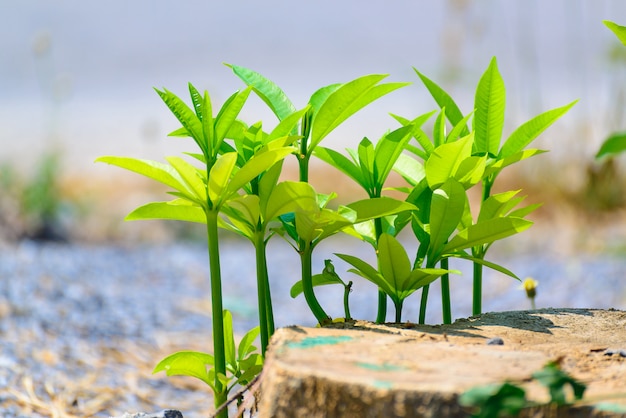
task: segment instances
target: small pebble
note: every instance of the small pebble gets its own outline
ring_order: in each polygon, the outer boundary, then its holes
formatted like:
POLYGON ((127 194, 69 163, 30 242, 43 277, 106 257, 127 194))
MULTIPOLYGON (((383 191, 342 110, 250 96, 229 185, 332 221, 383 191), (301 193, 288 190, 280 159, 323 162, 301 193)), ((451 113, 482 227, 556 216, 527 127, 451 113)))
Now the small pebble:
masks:
POLYGON ((626 357, 626 349, 607 349, 604 353, 605 356, 609 356, 618 355, 621 357, 626 357))
POLYGON ((499 337, 495 337, 488 340, 487 340, 486 344, 489 345, 504 345, 504 343, 503 339, 499 337))

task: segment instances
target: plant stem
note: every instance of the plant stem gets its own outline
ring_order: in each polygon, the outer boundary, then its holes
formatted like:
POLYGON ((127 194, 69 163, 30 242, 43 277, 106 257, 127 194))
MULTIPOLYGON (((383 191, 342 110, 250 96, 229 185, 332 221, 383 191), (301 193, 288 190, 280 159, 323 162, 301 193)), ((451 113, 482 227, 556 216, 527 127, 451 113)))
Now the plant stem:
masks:
POLYGON ((401 323, 402 310, 403 306, 403 302, 404 301, 400 300, 396 303, 394 303, 396 312, 395 315, 395 322, 397 323, 401 323))
POLYGON ((349 281, 344 290, 344 304, 345 320, 347 321, 352 319, 351 316, 349 306, 349 296, 353 282, 349 281))
MULTIPOLYGON (((480 315, 482 312, 482 275, 483 269, 482 264, 475 262, 473 264, 473 296, 472 315, 480 315)), ((496 175, 494 174, 483 180, 483 186, 481 206, 489 198, 496 175)), ((478 258, 483 259, 485 258, 485 252, 482 246, 473 250, 473 255, 478 258)))
POLYGON ((256 255, 257 288, 259 321, 261 342, 261 352, 264 357, 266 350, 270 338, 273 332, 273 314, 272 309, 266 258, 266 246, 263 231, 257 231, 255 235, 255 241, 254 243, 256 255))
MULTIPOLYGON (((221 273, 219 254, 218 229, 218 210, 206 210, 207 228, 207 235, 210 271, 212 313, 212 317, 214 356, 214 365, 216 373, 215 382, 216 391, 214 401, 216 409, 227 400, 227 392, 218 378, 219 374, 226 375, 223 313, 222 298, 221 273)), ((226 410, 218 415, 219 418, 228 418, 226 410)))
POLYGON ((308 305, 320 325, 326 324, 331 319, 325 312, 319 303, 314 293, 312 278, 312 249, 311 244, 301 240, 301 248, 300 252, 301 260, 301 268, 303 292, 308 305))
POLYGON ((428 298, 429 289, 430 285, 426 285, 422 288, 422 292, 420 305, 419 318, 418 323, 421 324, 425 324, 426 307, 428 298))
POLYGON ((482 312, 482 274, 483 270, 481 264, 474 262, 473 267, 473 294, 472 315, 480 315, 482 312))
MULTIPOLYGON (((441 276, 441 285, 442 307, 442 315, 444 324, 451 324, 451 310, 450 293, 449 274, 445 274, 441 276)), ((444 258, 440 261, 440 265, 442 269, 448 270, 449 266, 449 260, 446 258, 444 258)))
MULTIPOLYGON (((377 312, 376 323, 380 324, 386 322, 387 306, 387 296, 379 287, 378 292, 378 308, 377 312)), ((382 219, 376 218, 374 220, 376 239, 377 244, 382 232, 382 219)))

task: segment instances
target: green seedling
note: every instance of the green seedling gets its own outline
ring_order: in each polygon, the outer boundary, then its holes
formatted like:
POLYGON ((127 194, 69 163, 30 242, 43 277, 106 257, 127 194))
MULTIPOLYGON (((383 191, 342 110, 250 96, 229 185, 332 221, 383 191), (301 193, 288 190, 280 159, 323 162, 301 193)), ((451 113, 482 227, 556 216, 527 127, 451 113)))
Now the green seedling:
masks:
POLYGON ((215 365, 215 357, 208 353, 192 351, 184 351, 173 353, 162 360, 154 367, 153 374, 163 371, 169 376, 182 375, 196 378, 207 384, 215 394, 223 393, 226 398, 236 385, 245 386, 260 372, 263 366, 263 356, 256 352, 257 348, 253 344, 260 332, 259 326, 254 328, 246 333, 236 347, 234 338, 232 316, 228 310, 224 310, 223 315, 226 368, 226 373, 217 372, 215 365), (216 381, 220 381, 220 386, 216 385, 216 381))
MULTIPOLYGON (((227 221, 219 224, 224 228, 235 232, 247 238, 255 247, 257 279, 258 305, 262 354, 265 353, 269 339, 274 331, 274 322, 266 254, 267 243, 273 234, 269 228, 270 223, 281 215, 295 211, 310 212, 316 210, 316 193, 309 184, 300 182, 278 182, 282 166, 282 161, 250 181, 248 193, 230 201, 221 209, 227 221)), ((292 117, 284 120, 269 135, 263 132, 259 123, 249 128, 243 128, 234 141, 242 165, 254 157, 259 150, 269 145, 281 146, 290 144, 296 137, 282 135, 287 134, 298 120, 292 117)))
MULTIPOLYGON (((482 202, 486 201, 491 195, 492 188, 497 177, 502 170, 512 164, 542 153, 544 151, 525 148, 558 119, 566 113, 576 102, 544 112, 521 125, 502 143, 502 134, 504 125, 505 103, 505 85, 497 67, 496 59, 494 57, 479 82, 476 90, 472 123, 473 131, 472 156, 486 158, 486 164, 481 182, 482 186, 482 202)), ((422 74, 415 70, 419 77, 441 109, 442 114, 452 124, 453 128, 449 135, 442 134, 445 130, 442 117, 436 125, 435 145, 444 141, 451 142, 457 138, 466 136, 471 132, 467 125, 470 115, 464 116, 451 96, 435 83, 422 74)), ((473 315, 482 313, 482 262, 474 261, 473 315)), ((472 247, 472 255, 475 260, 484 260, 489 244, 472 247)), ((424 147, 424 151, 419 151, 428 159, 433 148, 433 144, 428 145, 421 135, 417 135, 418 143, 424 147)))
MULTIPOLYGON (((379 98, 410 83, 380 83, 388 75, 380 74, 373 74, 364 76, 343 84, 334 84, 321 88, 311 95, 306 113, 301 114, 300 129, 294 128, 290 134, 300 136, 298 150, 296 154, 299 166, 299 180, 303 182, 309 182, 309 164, 311 156, 319 144, 336 128, 357 112, 379 98)), ((280 121, 291 116, 297 109, 281 88, 267 78, 256 72, 240 66, 228 65, 239 78, 247 85, 253 88, 258 95, 270 108, 280 121)), ((320 323, 328 319, 312 291, 304 290, 308 305, 320 323)), ((381 294, 379 298, 379 317, 386 308, 386 301, 381 294)), ((298 246, 298 251, 302 254, 309 251, 307 242, 301 241, 298 246)), ((312 272, 307 264, 303 264, 303 277, 312 278, 312 272)), ((308 263, 308 257, 303 256, 301 262, 308 263)), ((310 286, 305 285, 305 290, 310 286)))
POLYGON ((372 266, 356 257, 345 254, 334 254, 338 257, 353 266, 349 271, 354 273, 377 285, 393 302, 395 306, 395 322, 400 323, 402 319, 402 309, 404 300, 417 290, 437 279, 449 270, 426 268, 412 269, 408 256, 401 243, 391 235, 384 233, 379 236, 378 247, 378 269, 372 266))
MULTIPOLYGON (((215 402, 216 408, 226 401, 226 392, 219 377, 226 374, 222 289, 218 234, 219 213, 229 201, 238 197, 241 189, 249 185, 251 181, 293 152, 293 148, 270 142, 240 167, 236 166, 240 155, 230 149, 224 141, 235 124, 236 119, 250 92, 249 88, 234 94, 226 101, 216 116, 212 115, 212 105, 208 92, 201 95, 190 83, 189 88, 193 106, 193 110, 169 90, 156 91, 182 125, 173 135, 178 136, 185 134, 193 139, 203 153, 192 156, 204 164, 204 168, 199 168, 178 157, 167 157, 168 164, 153 161, 124 157, 99 157, 97 161, 113 164, 153 179, 174 189, 170 194, 176 197, 173 201, 149 203, 136 209, 127 216, 126 220, 168 219, 202 223, 206 225, 210 270, 215 379, 215 402)), ((225 418, 226 413, 220 415, 225 418)))
POLYGON ((314 284, 312 272, 312 255, 315 248, 321 241, 339 232, 356 224, 381 217, 394 215, 406 211, 414 210, 415 206, 408 203, 385 197, 361 200, 345 206, 340 206, 336 211, 328 208, 327 204, 336 195, 318 195, 318 201, 319 209, 315 212, 305 212, 301 211, 281 216, 282 228, 278 231, 301 256, 301 288, 307 302, 319 324, 323 325, 331 322, 331 318, 320 305, 314 293, 314 284))
MULTIPOLYGON (((382 137, 375 146, 368 138, 363 138, 356 150, 347 149, 350 159, 340 153, 328 148, 318 147, 315 151, 315 156, 343 172, 365 190, 370 198, 378 198, 382 196, 383 188, 389 174, 411 137, 413 126, 409 125, 389 133, 382 137)), ((385 292, 380 288, 379 293, 378 312, 376 322, 381 323, 385 322, 387 308, 385 292)), ((375 234, 374 249, 376 249, 378 239, 383 232, 382 218, 375 218, 374 222, 375 234)))
MULTIPOLYGON (((512 209, 524 200, 516 196, 517 192, 503 193, 487 200, 474 222, 467 197, 467 190, 480 183, 485 175, 488 160, 486 156, 477 156, 472 153, 474 137, 472 133, 460 138, 454 133, 445 136, 445 126, 434 130, 432 142, 420 128, 414 133, 421 148, 411 149, 412 153, 427 158, 422 165, 418 160, 403 155, 394 167, 407 181, 411 187, 407 200, 419 208, 410 219, 413 232, 420 243, 414 265, 432 268, 439 264, 442 269, 447 270, 449 257, 465 258, 481 265, 486 265, 515 278, 514 274, 502 267, 465 253, 469 241, 479 242, 487 248, 496 241, 522 231, 530 226, 531 222, 522 218, 535 209, 537 205, 515 210, 512 209)), ((451 323, 450 288, 448 275, 441 276, 443 323, 451 323)), ((429 284, 422 288, 419 322, 424 323, 429 291, 429 284)), ((439 115, 434 126, 439 126, 443 121, 444 108, 439 115)), ((463 132, 462 123, 453 127, 453 132, 463 132)), ((408 122, 396 116, 403 123, 408 122)))

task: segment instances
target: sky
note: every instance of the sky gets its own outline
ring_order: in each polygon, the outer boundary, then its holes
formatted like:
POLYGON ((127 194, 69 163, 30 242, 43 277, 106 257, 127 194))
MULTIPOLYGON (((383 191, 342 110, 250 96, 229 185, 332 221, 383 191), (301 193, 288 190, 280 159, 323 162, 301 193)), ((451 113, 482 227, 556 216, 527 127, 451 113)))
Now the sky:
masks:
MULTIPOLYGON (((178 125, 152 89, 165 87, 185 98, 187 81, 208 91, 218 104, 243 85, 223 63, 231 63, 254 69, 279 84, 296 105, 303 108, 312 92, 325 85, 347 81, 368 73, 389 73, 389 81, 407 81, 414 84, 387 96, 352 119, 335 132, 337 147, 354 146, 364 135, 375 139, 394 126, 388 112, 413 117, 436 108, 415 74, 414 67, 442 85, 454 96, 464 112, 472 110, 474 87, 494 55, 507 87, 507 122, 509 131, 537 113, 580 99, 579 103, 550 133, 550 148, 567 148, 566 157, 590 157, 604 137, 624 123, 619 102, 625 80, 623 69, 609 65, 609 52, 616 42, 602 23, 603 19, 626 22, 626 3, 615 0, 436 1, 397 0, 384 3, 352 0, 301 2, 275 0, 230 2, 141 0, 99 2, 34 0, 19 2, 0 2, 0 160, 32 164, 40 154, 57 149, 71 162, 69 169, 94 171, 92 159, 104 154, 143 156, 157 159, 188 147, 165 136, 178 125)), ((250 123, 262 120, 270 128, 277 121, 259 100, 251 99, 241 116, 250 123)))

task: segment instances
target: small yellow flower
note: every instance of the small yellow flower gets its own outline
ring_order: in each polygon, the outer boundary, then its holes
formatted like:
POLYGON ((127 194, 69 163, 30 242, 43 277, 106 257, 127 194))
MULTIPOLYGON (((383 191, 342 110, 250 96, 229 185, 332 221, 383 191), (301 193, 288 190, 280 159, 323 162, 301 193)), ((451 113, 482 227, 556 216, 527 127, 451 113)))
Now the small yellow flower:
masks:
POLYGON ((532 308, 535 309, 535 304, 534 300, 536 296, 537 291, 536 290, 538 286, 539 282, 530 277, 527 277, 523 282, 521 286, 521 288, 525 290, 527 297, 531 300, 532 308))

